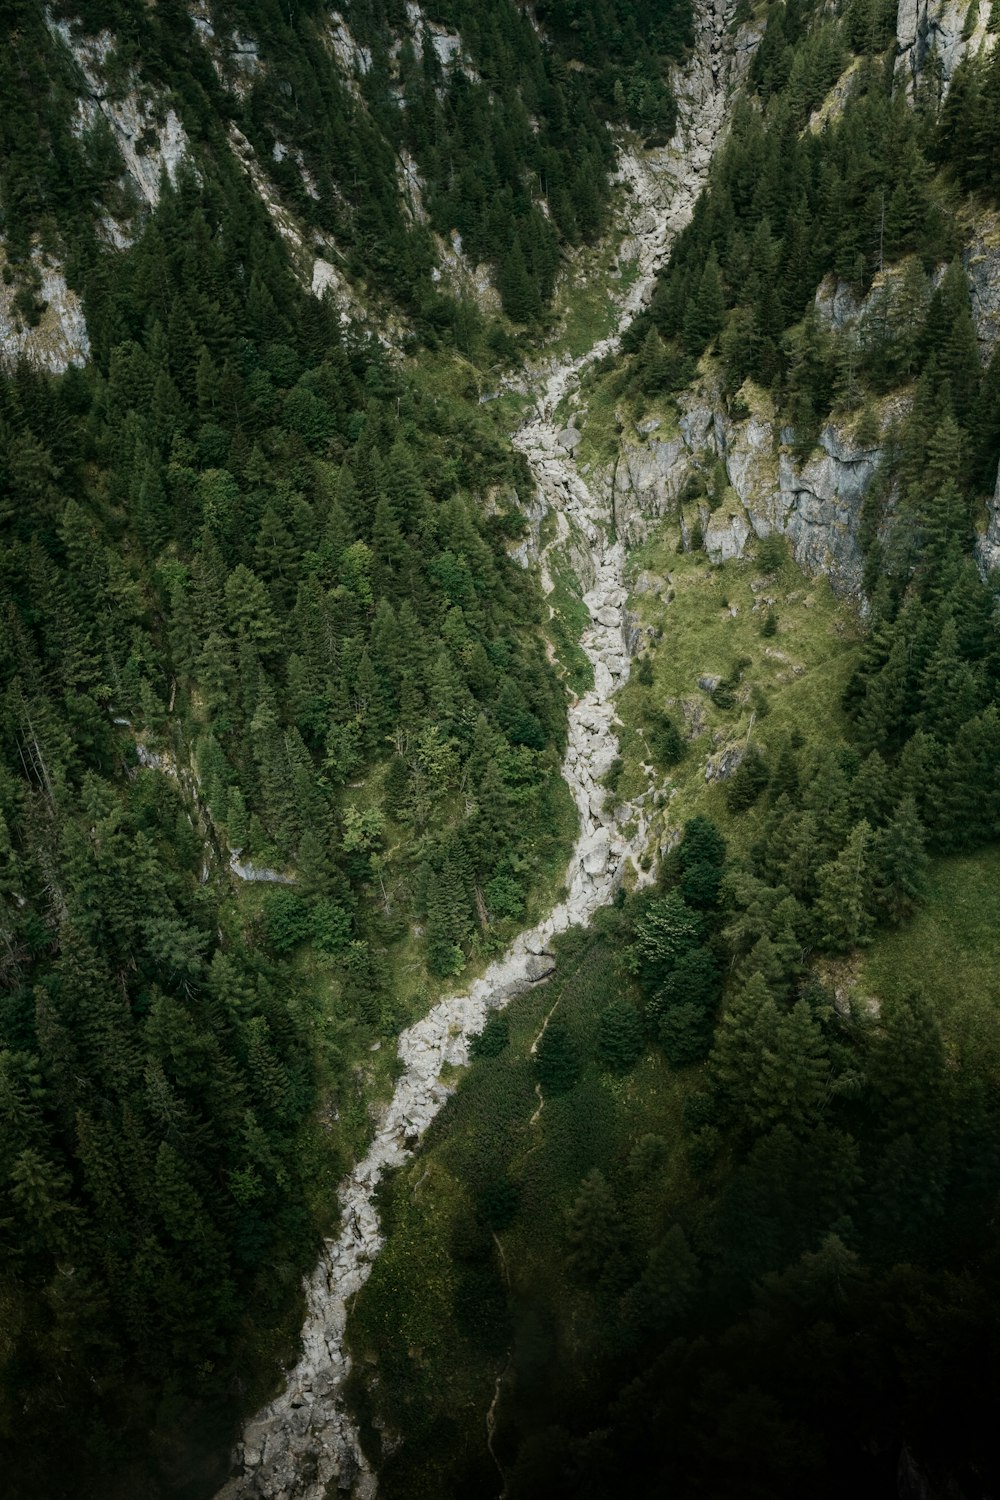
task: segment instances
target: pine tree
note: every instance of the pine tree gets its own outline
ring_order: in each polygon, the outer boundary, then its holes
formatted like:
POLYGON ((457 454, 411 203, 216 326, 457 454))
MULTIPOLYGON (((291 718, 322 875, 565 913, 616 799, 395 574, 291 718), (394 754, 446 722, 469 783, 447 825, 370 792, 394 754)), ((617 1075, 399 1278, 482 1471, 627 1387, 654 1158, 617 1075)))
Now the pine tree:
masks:
POLYGON ((536 320, 541 310, 541 298, 529 275, 519 233, 515 235, 507 253, 501 264, 498 279, 504 310, 514 322, 528 324, 536 320))
POLYGON ((595 1283, 605 1274, 609 1260, 621 1247, 623 1240, 623 1227, 619 1210, 605 1176, 595 1168, 585 1178, 567 1216, 568 1263, 575 1277, 585 1283, 595 1283))
POLYGON ((817 871, 818 894, 815 911, 818 937, 821 944, 836 951, 845 951, 869 941, 872 929, 873 883, 873 837, 870 825, 864 819, 855 826, 841 852, 817 871))
POLYGON ((974 716, 981 704, 981 691, 974 672, 967 662, 963 661, 959 651, 957 627, 953 618, 948 618, 944 624, 936 647, 928 662, 921 679, 920 689, 922 702, 920 724, 926 731, 945 741, 953 739, 961 724, 974 716))
POLYGON ((611 1070, 622 1073, 628 1072, 637 1062, 643 1051, 643 1039, 641 1022, 634 1006, 626 1000, 614 1001, 603 1010, 598 1025, 596 1048, 599 1059, 611 1070))
POLYGON ((623 1309, 626 1320, 640 1329, 662 1334, 688 1313, 698 1289, 699 1277, 698 1262, 681 1227, 674 1224, 664 1238, 650 1253, 640 1279, 627 1295, 623 1309))
POLYGON ((725 300, 716 251, 713 245, 700 277, 696 294, 689 302, 684 321, 684 341, 689 353, 699 355, 719 332, 722 328, 725 310, 725 300))
POLYGON ((849 797, 851 814, 855 820, 865 819, 873 828, 878 828, 886 821, 893 807, 894 797, 888 767, 878 750, 872 750, 862 764, 851 784, 849 797))
POLYGON ((890 923, 897 924, 910 917, 922 893, 924 872, 927 864, 925 849, 926 834, 917 814, 916 805, 912 797, 905 797, 891 821, 875 837, 873 852, 874 880, 874 903, 879 914, 890 923))
POLYGON ((465 965, 465 956, 454 939, 455 915, 453 904, 454 891, 444 889, 440 881, 432 876, 428 880, 428 899, 425 938, 428 968, 432 974, 443 978, 460 973, 465 965))

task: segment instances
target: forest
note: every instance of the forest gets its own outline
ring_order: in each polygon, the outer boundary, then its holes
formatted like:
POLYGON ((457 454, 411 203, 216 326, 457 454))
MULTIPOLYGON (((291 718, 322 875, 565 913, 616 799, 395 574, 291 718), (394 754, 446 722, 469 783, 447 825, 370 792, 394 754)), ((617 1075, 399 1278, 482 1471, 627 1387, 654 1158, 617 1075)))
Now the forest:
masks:
MULTIPOLYGON (((526 409, 482 400, 549 350, 557 291, 617 221, 616 146, 663 150, 682 118, 670 69, 690 56, 696 30, 687 0, 436 0, 346 0, 336 14, 355 50, 345 65, 321 2, 134 0, 10 0, 0 40, 0 238, 16 315, 38 323, 41 252, 59 257, 85 312, 91 357, 55 376, 5 359, 0 384, 0 1451, 12 1497, 208 1497, 222 1482, 234 1433, 294 1356, 303 1278, 336 1223, 336 1185, 362 1153, 394 1077, 395 1038, 439 997, 462 989, 558 896, 576 820, 561 774, 572 686, 536 573, 521 566, 535 481, 509 433, 526 409), (110 126, 79 124, 80 75, 50 22, 114 38, 105 63, 109 98, 146 90, 154 113, 175 109, 191 146, 150 207, 135 200, 110 126), (332 257, 351 292, 349 309, 311 295, 281 229, 230 145, 234 129, 248 142, 306 253, 332 257), (440 274, 442 247, 457 244, 497 293, 477 300, 440 274), (250 37, 257 62, 248 80, 194 28, 194 9, 214 37, 250 37)), ((850 671, 816 725, 761 720, 733 775, 702 791, 648 884, 557 941, 556 975, 485 1025, 467 1072, 414 1160, 379 1189, 386 1248, 351 1314, 352 1402, 387 1500, 503 1493, 512 1499, 662 1495, 973 1497, 996 1489, 1000 1036, 961 1029, 931 982, 857 996, 859 964, 916 929, 945 873, 992 854, 1000 837, 1000 675, 996 578, 983 580, 973 548, 1000 459, 1000 353, 983 363, 962 256, 970 216, 1000 208, 1000 48, 967 55, 945 89, 932 62, 909 99, 895 70, 896 9, 882 0, 772 0, 755 13, 763 36, 704 191, 620 349, 596 367, 592 397, 635 421, 707 379, 735 421, 764 393, 802 459, 834 412, 881 450, 861 516, 865 597, 850 671), (846 328, 822 314, 818 286, 845 287, 859 313, 846 328), (841 111, 815 120, 849 69, 841 111)), ((633 665, 650 756, 663 797, 696 757, 662 674, 672 649, 670 616, 633 665)), ((737 565, 793 593, 800 575, 778 536, 737 565)), ((736 712, 748 658, 710 688, 712 712, 736 712)), ((760 616, 761 653, 780 639, 781 604, 760 616)))
MULTIPOLYGON (((53 380, 23 365, 4 369, 0 390, 2 999, 0 1445, 17 1495, 205 1493, 220 1468, 234 1415, 261 1392, 296 1326, 299 1281, 334 1213, 335 1183, 365 1140, 369 1049, 391 1041, 431 990, 502 947, 564 860, 569 828, 558 771, 565 730, 564 690, 543 654, 537 586, 509 557, 527 472, 459 381, 436 374, 431 355, 442 343, 491 358, 513 349, 508 328, 434 286, 432 229, 460 229, 473 254, 494 266, 514 326, 542 318, 561 253, 602 227, 614 154, 604 120, 626 108, 606 83, 568 71, 513 5, 444 7, 473 61, 445 77, 430 43, 389 56, 386 37, 406 19, 404 6, 353 4, 345 13, 372 65, 356 83, 332 66, 319 5, 219 4, 212 21, 251 33, 267 63, 248 97, 229 91, 181 5, 88 0, 63 10, 84 36, 111 30, 110 90, 135 80, 177 109, 195 152, 146 216, 136 213, 109 130, 73 125, 78 79, 36 4, 20 0, 5 13, 0 134, 4 275, 28 321, 37 316, 36 243, 63 256, 86 313, 92 361, 53 380), (279 237, 226 142, 235 121, 262 153, 291 140, 319 189, 275 159, 274 182, 310 233, 334 236, 349 274, 408 321, 408 362, 301 288, 279 237), (413 151, 427 186, 428 225, 407 217, 396 175, 401 150, 413 151), (132 246, 111 254, 99 228, 109 211, 135 226, 132 246)), ((618 51, 636 70, 628 104, 654 129, 669 120, 668 90, 647 107, 639 80, 655 54, 631 25, 618 51)), ((660 50, 683 46, 684 21, 655 38, 660 50)))
MULTIPOLYGON (((880 465, 862 512, 867 612, 854 667, 817 743, 813 725, 771 730, 763 697, 755 743, 659 866, 655 890, 627 895, 563 947, 549 995, 487 1024, 470 1077, 432 1131, 424 1156, 383 1195, 390 1242, 354 1322, 353 1349, 381 1367, 378 1389, 355 1386, 386 1495, 486 1494, 499 1469, 507 1496, 607 1496, 624 1478, 635 1495, 991 1494, 998 1475, 991 1433, 1000 1309, 994 1234, 1000 1166, 996 1029, 976 1004, 996 1002, 985 974, 959 1024, 932 985, 865 993, 858 958, 900 927, 900 949, 943 859, 997 843, 1000 790, 996 578, 984 583, 973 557, 974 532, 1000 460, 997 357, 982 367, 961 257, 961 194, 992 204, 997 54, 960 64, 943 107, 932 73, 910 104, 892 74, 895 8, 849 4, 835 20, 780 2, 772 6, 745 100, 650 303, 625 337, 626 361, 607 359, 590 396, 658 414, 694 379, 713 380, 737 420, 766 392, 787 424, 788 447, 806 457, 832 412, 880 445, 880 465), (863 313, 851 327, 831 327, 815 301, 825 276, 848 288, 863 313), (802 128, 853 59, 853 83, 841 116, 823 129, 802 128), (417 1285, 434 1288, 429 1309, 409 1311, 417 1285), (478 1415, 493 1400, 488 1446, 478 1415)), ((692 753, 680 722, 656 704, 659 658, 675 648, 669 611, 659 641, 639 663, 650 740, 665 775, 692 753)), ((756 544, 754 588, 777 591, 795 568, 778 536, 756 544)), ((736 709, 748 655, 710 690, 719 709, 736 709)), ((780 608, 760 615, 764 646, 779 634, 780 608)))

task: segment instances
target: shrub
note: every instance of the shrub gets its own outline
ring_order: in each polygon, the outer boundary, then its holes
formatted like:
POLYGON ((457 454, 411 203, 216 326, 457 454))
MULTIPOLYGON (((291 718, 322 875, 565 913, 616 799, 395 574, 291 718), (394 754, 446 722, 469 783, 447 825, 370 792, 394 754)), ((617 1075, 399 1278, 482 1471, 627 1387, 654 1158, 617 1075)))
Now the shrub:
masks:
POLYGON ((685 750, 685 743, 680 730, 670 715, 663 711, 653 710, 649 716, 649 739, 650 747, 659 764, 663 766, 671 766, 682 760, 685 750))
POLYGON ((616 794, 624 769, 624 760, 619 756, 615 756, 603 779, 603 784, 612 794, 616 794))
POLYGON ((314 927, 313 915, 304 899, 295 891, 286 887, 278 887, 267 892, 264 903, 265 924, 269 946, 277 954, 287 953, 313 935, 314 927))
POLYGON ((524 898, 522 890, 517 880, 509 874, 498 874, 487 884, 484 894, 488 910, 492 919, 517 918, 524 913, 524 898))
POLYGON ((626 1073, 635 1065, 643 1051, 643 1037, 640 1019, 633 1005, 623 1000, 615 1000, 606 1007, 599 1019, 597 1037, 597 1054, 600 1061, 608 1068, 617 1072, 626 1073))
POLYGON ((314 907, 312 913, 312 935, 317 948, 322 952, 329 954, 341 951, 349 942, 352 922, 349 912, 335 901, 328 899, 322 899, 314 907))
POLYGON ((470 1057, 474 1059, 498 1057, 509 1045, 509 1020, 504 1012, 493 1012, 488 1018, 482 1032, 472 1038, 470 1045, 470 1057))

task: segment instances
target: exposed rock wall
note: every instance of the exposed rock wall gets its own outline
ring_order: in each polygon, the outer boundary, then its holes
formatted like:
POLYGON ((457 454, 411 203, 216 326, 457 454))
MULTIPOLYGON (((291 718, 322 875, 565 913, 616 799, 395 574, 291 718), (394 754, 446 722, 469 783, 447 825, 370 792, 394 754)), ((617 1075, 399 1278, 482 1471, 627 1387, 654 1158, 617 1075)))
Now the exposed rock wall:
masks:
POLYGON ((977 218, 972 234, 963 254, 963 261, 969 284, 971 310, 980 347, 980 356, 984 365, 989 362, 1000 340, 1000 215, 990 209, 977 218))
MULTIPOLYGON (((16 282, 9 286, 0 279, 0 359, 12 365, 22 358, 37 368, 55 376, 72 366, 82 366, 90 357, 90 342, 84 313, 76 292, 68 287, 62 267, 50 256, 36 250, 34 259, 40 282, 36 300, 45 308, 34 327, 25 320, 15 303, 18 287, 16 282)), ((4 256, 0 249, 0 264, 4 256)))
MULTIPOLYGON (((850 425, 831 420, 822 428, 816 449, 805 460, 798 456, 767 399, 758 391, 748 396, 749 413, 733 418, 709 379, 698 383, 678 399, 678 420, 667 425, 655 419, 622 436, 617 461, 589 476, 592 487, 613 498, 619 533, 632 545, 643 538, 654 521, 680 512, 681 499, 693 489, 708 490, 711 470, 721 464, 729 487, 714 510, 701 504, 701 523, 708 555, 717 561, 743 556, 756 539, 777 531, 787 537, 797 561, 808 573, 826 572, 838 593, 860 596, 864 562, 859 541, 864 499, 882 457, 881 441, 859 444, 850 425)), ((917 81, 933 69, 944 93, 962 57, 995 43, 988 30, 991 0, 980 0, 978 14, 970 16, 969 0, 900 0, 897 22, 897 71, 911 93, 917 81)), ((981 357, 986 364, 1000 340, 1000 219, 993 212, 980 215, 963 256, 981 357)), ((901 268, 889 267, 864 300, 857 299, 845 283, 824 282, 817 295, 817 310, 837 332, 865 336, 866 322, 879 314, 883 285, 902 274, 901 268)), ((980 559, 1000 560, 1000 498, 991 508, 989 529, 980 543, 980 559)), ((904 406, 902 397, 882 410, 881 431, 904 406)), ((850 69, 831 96, 832 111, 849 83, 850 69)))
POLYGON ((984 582, 994 570, 1000 573, 1000 471, 998 475, 995 491, 987 506, 987 523, 985 531, 978 536, 976 549, 977 560, 984 582))
POLYGON ((979 0, 975 25, 967 27, 970 9, 975 0, 899 0, 897 16, 897 45, 896 74, 903 79, 908 92, 912 93, 921 77, 926 76, 932 66, 939 71, 939 89, 942 97, 946 93, 956 68, 965 55, 993 45, 995 37, 987 31, 992 5, 998 0, 979 0))
POLYGON ((302 282, 317 298, 330 297, 338 310, 341 323, 346 326, 353 320, 363 318, 364 312, 347 277, 332 260, 338 253, 334 244, 326 236, 308 235, 299 219, 284 204, 260 162, 250 142, 234 123, 230 122, 228 136, 231 148, 272 220, 285 245, 293 267, 302 282), (328 256, 316 256, 314 249, 320 243, 326 250, 328 256))
POLYGON ((234 30, 227 35, 216 32, 207 0, 199 0, 192 10, 192 20, 196 33, 208 49, 216 73, 223 85, 241 99, 248 94, 255 78, 265 70, 257 41, 234 30))
POLYGON ((51 30, 69 49, 82 75, 83 89, 78 102, 77 131, 84 132, 102 116, 109 124, 123 162, 123 174, 138 204, 153 209, 159 202, 161 179, 164 171, 172 182, 189 149, 186 134, 174 109, 144 91, 136 78, 127 90, 111 92, 105 82, 105 68, 115 48, 115 40, 107 30, 93 36, 75 35, 70 22, 51 22, 51 30))
POLYGON ((702 500, 700 518, 707 553, 716 562, 743 557, 755 539, 777 531, 787 537, 798 563, 809 573, 826 572, 838 593, 860 595, 864 562, 859 540, 863 500, 883 454, 879 444, 861 445, 846 427, 830 421, 822 429, 817 446, 804 462, 796 457, 768 399, 759 390, 747 393, 754 409, 739 418, 729 415, 717 389, 708 380, 681 396, 677 431, 661 436, 659 423, 623 438, 617 470, 604 469, 591 480, 608 494, 614 486, 618 529, 631 546, 642 540, 654 522, 679 513, 681 500, 692 480, 704 494, 711 486, 716 466, 721 464, 728 487, 714 510, 702 500))

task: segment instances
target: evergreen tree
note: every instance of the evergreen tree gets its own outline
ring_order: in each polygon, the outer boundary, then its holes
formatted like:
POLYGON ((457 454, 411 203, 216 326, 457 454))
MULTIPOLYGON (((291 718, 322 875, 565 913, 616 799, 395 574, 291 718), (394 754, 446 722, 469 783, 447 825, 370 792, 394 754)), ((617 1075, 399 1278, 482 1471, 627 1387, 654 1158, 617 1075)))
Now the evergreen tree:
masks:
POLYGON ((835 859, 820 867, 817 874, 818 893, 816 907, 817 932, 820 942, 836 951, 844 951, 866 942, 871 938, 874 875, 873 870, 873 837, 870 825, 863 819, 855 826, 842 850, 835 859))
POLYGON ((595 1283, 607 1273, 609 1260, 621 1251, 623 1235, 620 1214, 612 1192, 604 1176, 597 1168, 585 1178, 567 1216, 568 1261, 574 1275, 584 1283, 595 1283))

